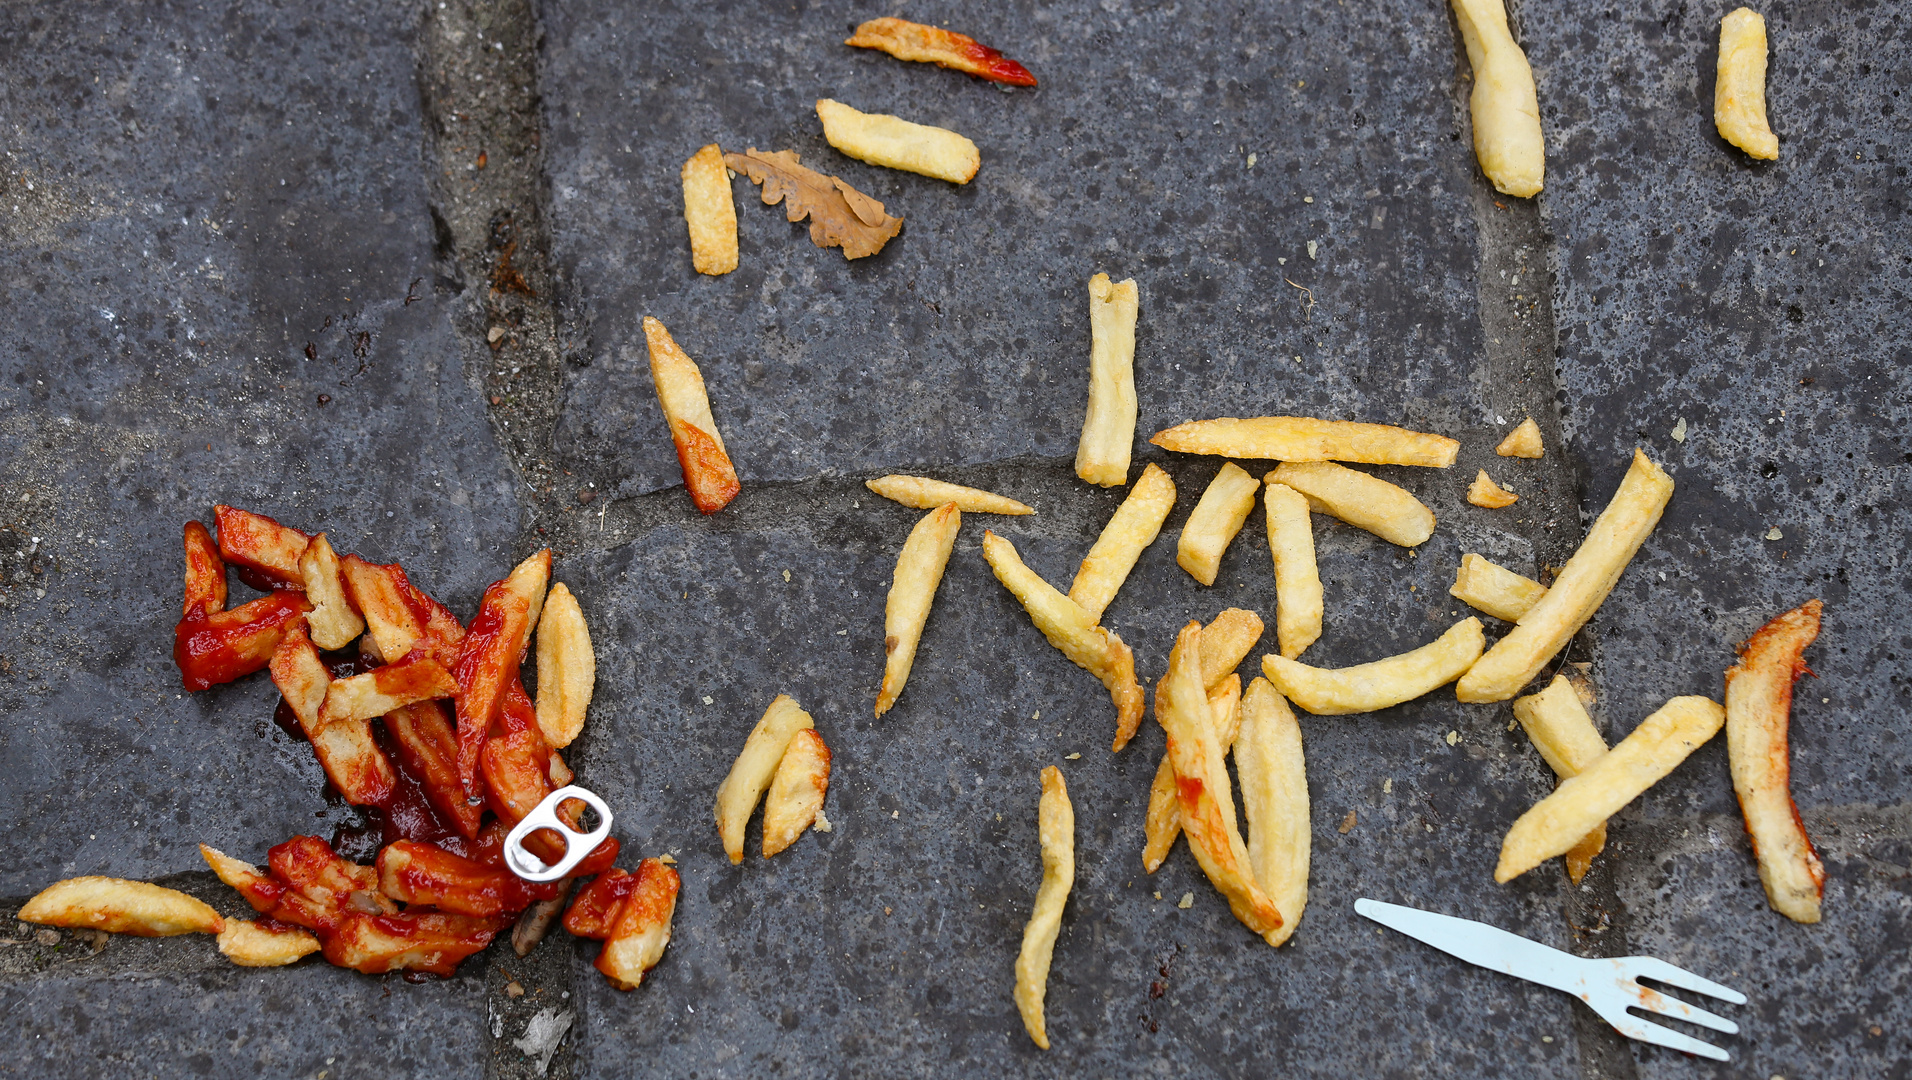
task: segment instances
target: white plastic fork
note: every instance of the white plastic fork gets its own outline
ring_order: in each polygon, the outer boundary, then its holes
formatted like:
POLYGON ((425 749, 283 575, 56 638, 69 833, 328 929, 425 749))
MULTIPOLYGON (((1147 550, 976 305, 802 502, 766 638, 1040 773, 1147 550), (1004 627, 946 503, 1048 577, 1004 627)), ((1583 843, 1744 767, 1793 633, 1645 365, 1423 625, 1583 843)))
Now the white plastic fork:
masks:
POLYGON ((1629 1013, 1629 1007, 1677 1019, 1730 1035, 1738 1033, 1738 1024, 1638 983, 1641 977, 1743 1006, 1745 995, 1656 958, 1640 956, 1605 959, 1581 958, 1479 922, 1363 898, 1354 903, 1359 914, 1473 964, 1569 993, 1581 999, 1619 1032, 1631 1038, 1720 1061, 1731 1060, 1727 1051, 1629 1013))

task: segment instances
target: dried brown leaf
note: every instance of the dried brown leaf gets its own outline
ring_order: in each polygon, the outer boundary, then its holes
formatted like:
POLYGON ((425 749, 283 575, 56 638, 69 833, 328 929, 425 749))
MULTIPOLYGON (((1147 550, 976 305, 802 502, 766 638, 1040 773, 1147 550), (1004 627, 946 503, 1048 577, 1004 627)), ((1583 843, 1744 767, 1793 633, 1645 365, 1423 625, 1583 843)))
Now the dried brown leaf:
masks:
POLYGON ((811 240, 819 247, 841 247, 849 260, 876 254, 902 227, 903 219, 887 215, 881 202, 857 190, 840 179, 803 168, 795 151, 762 152, 753 147, 743 154, 732 152, 724 154, 726 164, 762 187, 762 201, 767 205, 784 204, 789 222, 811 221, 811 240))

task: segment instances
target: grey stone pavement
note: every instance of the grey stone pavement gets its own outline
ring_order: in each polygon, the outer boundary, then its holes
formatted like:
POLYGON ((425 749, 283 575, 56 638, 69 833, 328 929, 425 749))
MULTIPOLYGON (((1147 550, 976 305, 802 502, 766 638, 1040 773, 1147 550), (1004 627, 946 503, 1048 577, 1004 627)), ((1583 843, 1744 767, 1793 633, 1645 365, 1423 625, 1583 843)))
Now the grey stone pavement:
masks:
MULTIPOLYGON (((360 976, 311 959, 281 971, 231 968, 205 938, 46 942, 0 919, 0 1076, 537 1076, 516 1042, 540 1010, 571 1019, 547 1076, 966 1075, 1860 1077, 1912 1076, 1912 785, 1906 767, 1912 364, 1907 160, 1912 34, 1891 4, 1772 4, 1770 102, 1781 160, 1755 165, 1717 138, 1710 119, 1718 5, 1517 6, 1548 133, 1548 187, 1531 202, 1495 196, 1472 158, 1467 67, 1443 4, 738 5, 484 0, 322 5, 15 4, 0 17, 0 537, 0 906, 81 872, 159 880, 241 911, 197 860, 198 841, 255 859, 286 836, 352 826, 303 745, 274 726, 264 676, 184 697, 170 659, 182 523, 224 501, 268 513, 410 573, 463 617, 518 557, 550 543, 599 643, 598 697, 571 765, 616 807, 627 852, 675 855, 684 881, 669 953, 637 992, 613 992, 561 934, 521 961, 501 946, 432 983, 360 976), (1610 740, 1676 693, 1717 694, 1734 645, 1771 615, 1818 595, 1828 614, 1794 705, 1794 792, 1829 872, 1824 923, 1797 927, 1765 906, 1717 739, 1613 821, 1608 850, 1580 889, 1551 865, 1502 887, 1490 877, 1501 834, 1553 782, 1502 706, 1458 706, 1448 691, 1365 718, 1304 718, 1315 831, 1310 905, 1292 944, 1270 951, 1237 925, 1182 846, 1152 879, 1139 869, 1143 804, 1163 738, 1155 725, 1113 756, 1108 696, 1039 636, 979 556, 984 526, 1062 584, 1121 497, 1072 478, 1088 342, 1083 283, 1096 270, 1139 281, 1141 434, 1196 416, 1286 412, 1407 424, 1463 440, 1454 470, 1377 469, 1427 500, 1442 524, 1414 553, 1317 518, 1329 619, 1310 661, 1350 665, 1417 646, 1468 613, 1445 593, 1463 551, 1533 574, 1563 563, 1640 445, 1679 481, 1668 515, 1565 661, 1586 664, 1610 740), (1361 894, 1482 919, 1584 955, 1656 954, 1748 992, 1724 1066, 1624 1041, 1565 996, 1468 967, 1352 915, 1361 894), (743 265, 722 279, 690 271, 677 165, 708 142, 798 151, 907 220, 884 253, 849 264, 736 180, 743 265), (801 700, 836 753, 827 833, 732 868, 710 824, 710 798, 756 715, 780 691, 801 700), (863 479, 917 470, 1021 497, 1037 516, 966 521, 902 702, 873 721, 889 572, 916 513, 871 496, 863 479), (1060 765, 1077 806, 1078 870, 1048 986, 1049 1053, 1029 1045, 1008 994, 1035 883, 1037 771, 1060 765), (701 364, 745 491, 712 519, 690 509, 651 389, 638 322, 657 315, 701 364), (964 188, 862 165, 825 145, 812 106, 820 96, 961 130, 982 147, 983 170, 964 188), (1013 91, 840 45, 851 24, 879 13, 951 24, 1027 63, 1043 86, 1013 91), (1550 437, 1541 462, 1495 458, 1492 444, 1530 412, 1550 437), (1461 500, 1483 464, 1523 500, 1492 512, 1461 500)), ((1219 462, 1137 447, 1179 484, 1181 503, 1106 615, 1152 684, 1179 624, 1239 604, 1272 615, 1274 588, 1258 514, 1205 590, 1173 564, 1173 538, 1219 462)))

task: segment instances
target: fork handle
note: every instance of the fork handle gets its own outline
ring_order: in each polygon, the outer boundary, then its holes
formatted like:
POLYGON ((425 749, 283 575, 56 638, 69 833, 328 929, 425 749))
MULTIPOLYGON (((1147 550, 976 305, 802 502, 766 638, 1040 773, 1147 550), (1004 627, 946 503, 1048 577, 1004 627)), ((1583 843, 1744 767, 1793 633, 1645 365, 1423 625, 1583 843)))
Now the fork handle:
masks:
POLYGON ((1584 984, 1587 961, 1572 955, 1487 924, 1364 898, 1355 901, 1356 912, 1469 963, 1569 993, 1577 993, 1584 984))

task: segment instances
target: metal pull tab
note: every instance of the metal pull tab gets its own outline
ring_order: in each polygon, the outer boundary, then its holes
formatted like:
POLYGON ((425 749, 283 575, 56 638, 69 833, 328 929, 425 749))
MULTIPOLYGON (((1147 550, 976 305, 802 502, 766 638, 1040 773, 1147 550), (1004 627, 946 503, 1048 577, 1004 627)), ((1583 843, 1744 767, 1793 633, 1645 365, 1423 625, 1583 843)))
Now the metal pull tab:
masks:
POLYGON ((561 879, 590 854, 610 833, 613 815, 603 800, 587 789, 575 785, 564 787, 550 793, 509 832, 504 844, 503 855, 507 868, 518 877, 531 882, 547 882, 561 879), (548 830, 561 836, 566 846, 565 854, 557 863, 549 865, 523 847, 523 841, 533 833, 541 830, 548 830), (571 798, 581 801, 595 811, 599 819, 599 825, 588 834, 579 832, 558 816, 558 808, 571 798))

